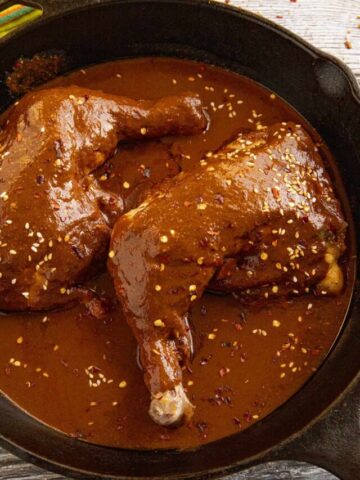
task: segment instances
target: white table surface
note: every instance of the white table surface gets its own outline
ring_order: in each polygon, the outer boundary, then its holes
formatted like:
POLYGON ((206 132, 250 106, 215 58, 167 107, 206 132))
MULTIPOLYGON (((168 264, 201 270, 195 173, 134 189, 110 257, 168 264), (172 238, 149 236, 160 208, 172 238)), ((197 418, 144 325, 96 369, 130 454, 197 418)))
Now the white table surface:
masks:
MULTIPOLYGON (((309 41, 316 46, 336 56, 345 62, 354 71, 360 83, 360 0, 230 0, 230 5, 235 5, 262 15, 286 27, 309 41), (347 48, 346 44, 352 47, 347 48)), ((229 476, 226 480, 334 480, 337 478, 321 469, 310 465, 292 462, 278 462, 253 468, 240 474, 229 476)), ((50 473, 20 460, 14 456, 0 449, 0 479, 33 480, 63 480, 65 477, 50 473)))

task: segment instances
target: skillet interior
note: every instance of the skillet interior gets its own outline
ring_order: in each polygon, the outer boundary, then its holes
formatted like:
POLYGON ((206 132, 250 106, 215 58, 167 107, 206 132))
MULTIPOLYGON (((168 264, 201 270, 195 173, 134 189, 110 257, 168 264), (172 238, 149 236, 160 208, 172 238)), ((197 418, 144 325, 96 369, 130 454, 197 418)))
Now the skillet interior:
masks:
MULTIPOLYGON (((72 12, 42 18, 38 23, 30 26, 0 43, 0 72, 8 71, 20 55, 30 56, 37 52, 50 49, 62 49, 71 57, 73 68, 110 59, 142 55, 161 55, 187 57, 213 63, 246 75, 275 91, 291 104, 317 129, 334 153, 346 188, 359 239, 360 215, 356 205, 360 200, 360 138, 358 132, 360 121, 360 97, 353 78, 334 60, 305 45, 299 40, 269 23, 254 16, 218 5, 189 0, 131 0, 106 2, 86 1, 78 4, 95 4, 90 8, 77 10, 73 1, 72 12)), ((44 426, 20 411, 4 397, 0 399, 0 431, 5 444, 28 459, 41 458, 37 462, 60 471, 117 477, 169 477, 217 475, 267 459, 289 457, 312 460, 341 474, 343 478, 356 478, 360 466, 355 465, 358 443, 355 436, 351 439, 356 404, 354 403, 347 425, 340 425, 339 439, 348 437, 347 445, 334 445, 344 456, 340 464, 332 463, 326 456, 306 454, 301 443, 296 441, 297 452, 278 448, 279 444, 299 432, 325 412, 328 408, 359 375, 360 363, 360 293, 356 288, 351 311, 342 335, 324 365, 305 387, 280 409, 246 431, 200 448, 195 452, 147 452, 119 450, 85 444, 71 439, 44 426), (354 473, 351 477, 348 462, 354 473)), ((11 101, 5 86, 0 87, 0 105, 3 110, 11 101)))

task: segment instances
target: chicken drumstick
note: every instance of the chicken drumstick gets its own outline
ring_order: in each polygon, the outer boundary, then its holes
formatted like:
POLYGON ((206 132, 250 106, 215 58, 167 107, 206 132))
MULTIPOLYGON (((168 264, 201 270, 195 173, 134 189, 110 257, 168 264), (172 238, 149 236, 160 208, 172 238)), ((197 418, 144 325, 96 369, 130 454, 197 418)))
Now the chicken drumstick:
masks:
POLYGON ((117 221, 112 234, 110 257, 108 267, 113 277, 117 293, 129 323, 139 344, 145 380, 152 397, 149 414, 160 425, 174 425, 182 416, 191 415, 192 408, 182 385, 182 368, 189 362, 191 350, 191 334, 188 322, 188 315, 193 304, 200 298, 207 287, 224 291, 241 291, 251 295, 252 289, 263 298, 273 295, 306 293, 314 284, 322 294, 339 292, 342 286, 342 272, 336 261, 344 250, 345 223, 317 148, 302 127, 287 123, 275 125, 260 132, 241 135, 210 158, 206 158, 191 173, 182 173, 166 182, 137 208, 128 212, 117 221))

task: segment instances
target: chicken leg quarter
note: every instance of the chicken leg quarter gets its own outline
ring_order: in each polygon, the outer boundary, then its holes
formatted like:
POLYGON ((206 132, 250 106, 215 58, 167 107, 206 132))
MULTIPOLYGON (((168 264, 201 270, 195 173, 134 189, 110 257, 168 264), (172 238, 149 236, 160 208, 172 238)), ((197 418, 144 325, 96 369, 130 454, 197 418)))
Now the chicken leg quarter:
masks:
POLYGON ((222 291, 235 291, 244 296, 256 293, 257 298, 289 294, 298 295, 315 288, 319 294, 336 294, 341 290, 343 279, 337 260, 344 250, 345 222, 321 158, 312 140, 302 127, 289 123, 275 125, 258 132, 239 136, 215 154, 203 160, 192 172, 180 174, 172 180, 166 182, 137 208, 127 213, 118 220, 113 230, 108 265, 114 280, 117 294, 140 347, 145 380, 151 394, 150 416, 158 423, 164 425, 174 424, 183 416, 191 415, 192 407, 182 386, 182 369, 190 361, 191 337, 188 318, 192 306, 208 287, 222 291))
POLYGON ((37 91, 24 96, 7 114, 0 136, 0 310, 44 310, 63 306, 79 298, 85 290, 78 286, 105 262, 111 228, 116 218, 123 210, 122 200, 115 195, 106 194, 90 173, 98 167, 113 153, 119 142, 170 135, 186 135, 199 133, 207 126, 199 98, 191 93, 154 101, 139 101, 76 87, 68 87, 37 91))

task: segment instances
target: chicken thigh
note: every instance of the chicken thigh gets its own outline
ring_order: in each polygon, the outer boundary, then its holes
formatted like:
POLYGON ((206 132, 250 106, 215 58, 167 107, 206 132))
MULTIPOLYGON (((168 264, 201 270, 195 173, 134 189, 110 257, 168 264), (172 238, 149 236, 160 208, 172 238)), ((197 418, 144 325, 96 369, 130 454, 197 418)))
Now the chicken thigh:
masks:
POLYGON ((121 197, 103 191, 91 173, 113 153, 118 143, 127 140, 151 138, 167 135, 187 135, 201 132, 207 126, 199 98, 192 94, 164 98, 157 101, 139 101, 77 87, 68 87, 37 91, 27 94, 8 111, 0 135, 0 310, 46 310, 69 304, 85 293, 79 285, 103 264, 106 258, 111 229, 115 219, 123 210, 121 197))
POLYGON ((312 140, 302 127, 289 123, 275 124, 259 132, 241 135, 214 154, 209 154, 192 172, 179 174, 174 178, 166 181, 137 208, 128 212, 116 222, 112 235, 108 265, 114 280, 117 295, 140 347, 140 356, 144 371, 144 377, 152 398, 149 412, 154 421, 162 425, 173 425, 183 417, 190 416, 193 408, 187 397, 182 384, 182 370, 191 359, 192 341, 189 320, 192 305, 199 300, 207 288, 251 296, 254 291, 258 299, 287 294, 299 295, 314 287, 320 294, 336 294, 342 289, 343 277, 337 260, 344 251, 345 221, 318 151, 312 140))

